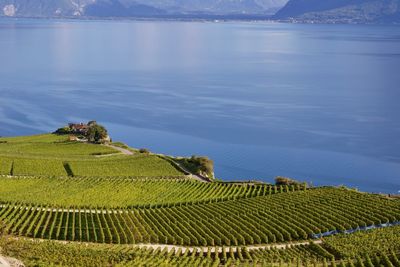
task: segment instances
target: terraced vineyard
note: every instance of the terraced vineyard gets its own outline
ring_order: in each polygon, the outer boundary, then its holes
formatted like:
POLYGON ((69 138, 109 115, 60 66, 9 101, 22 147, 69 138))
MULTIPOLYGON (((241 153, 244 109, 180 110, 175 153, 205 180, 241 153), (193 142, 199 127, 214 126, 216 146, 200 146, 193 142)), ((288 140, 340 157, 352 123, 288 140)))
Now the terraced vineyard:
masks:
POLYGON ((220 183, 203 183, 191 179, 153 178, 107 178, 109 179, 91 177, 81 178, 17 177, 13 178, 5 177, 0 177, 0 200, 4 202, 16 202, 37 205, 48 205, 54 207, 105 208, 120 208, 154 206, 167 206, 179 203, 201 202, 213 200, 220 200, 237 199, 246 197, 263 196, 288 191, 303 190, 303 186, 272 186, 264 184, 252 185, 238 183, 234 184, 220 183))
POLYGON ((383 228, 362 232, 358 232, 351 235, 341 235, 329 237, 324 240, 327 247, 342 258, 354 258, 358 256, 381 254, 392 254, 392 252, 400 253, 400 226, 396 226, 394 227, 383 228))
POLYGON ((2 253, 22 259, 27 266, 299 266, 395 266, 399 266, 400 242, 400 226, 391 226, 400 223, 400 200, 378 195, 363 193, 345 188, 326 187, 310 188, 298 183, 279 186, 259 183, 198 182, 183 174, 175 164, 155 155, 141 154, 132 148, 134 155, 122 155, 117 151, 101 145, 93 145, 66 141, 65 136, 42 135, 32 137, 0 138, 0 233, 5 232, 7 236, 0 238, 2 253), (380 229, 360 232, 376 226, 390 226, 380 229))
POLYGON ((33 265, 37 263, 39 257, 42 263, 60 262, 64 264, 68 263, 68 266, 105 266, 109 265, 128 266, 221 266, 244 266, 251 262, 264 266, 282 261, 286 263, 306 262, 321 263, 325 260, 334 261, 334 259, 325 257, 331 255, 319 245, 308 245, 296 246, 286 249, 276 249, 278 248, 248 250, 242 247, 224 247, 221 249, 212 247, 202 248, 193 251, 178 249, 159 248, 155 249, 132 247, 120 245, 95 245, 69 244, 65 245, 52 242, 33 242, 29 240, 7 240, 5 245, 8 249, 8 253, 13 256, 23 259, 33 265))
POLYGON ((232 246, 294 241, 307 239, 318 233, 336 230, 343 231, 369 225, 400 221, 400 202, 343 189, 321 188, 312 190, 292 192, 258 197, 247 196, 239 199, 222 201, 218 199, 199 203, 184 202, 168 207, 145 207, 141 209, 126 209, 122 210, 100 209, 83 210, 74 208, 66 209, 55 209, 44 206, 21 206, 14 204, 5 205, 0 211, 0 217, 7 225, 7 229, 10 234, 47 239, 123 244, 138 243, 153 243, 202 246, 226 245, 232 246))
MULTIPOLYGON (((56 263, 63 266, 194 266, 327 266, 388 266, 399 266, 400 252, 396 247, 384 253, 371 251, 368 255, 364 253, 361 247, 357 253, 350 257, 339 254, 328 244, 319 244, 311 243, 298 245, 294 244, 284 247, 272 246, 267 248, 225 247, 200 247, 192 249, 181 247, 168 248, 134 247, 127 245, 118 245, 70 243, 64 244, 52 241, 37 241, 26 239, 9 238, 0 240, 0 244, 8 255, 21 259, 29 266, 36 266, 40 264, 47 266, 56 263)), ((394 227, 360 233, 361 237, 356 238, 366 240, 374 235, 374 249, 387 245, 386 237, 392 233, 400 229, 394 227)), ((340 241, 346 236, 333 236, 330 241, 340 241)), ((347 245, 352 245, 356 248, 359 243, 351 240, 347 245)))

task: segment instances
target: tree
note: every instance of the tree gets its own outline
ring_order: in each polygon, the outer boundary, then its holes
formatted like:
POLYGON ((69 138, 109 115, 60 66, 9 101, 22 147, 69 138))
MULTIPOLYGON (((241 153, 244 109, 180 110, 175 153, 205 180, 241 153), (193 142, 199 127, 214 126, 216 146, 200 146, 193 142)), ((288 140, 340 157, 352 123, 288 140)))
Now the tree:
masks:
POLYGON ((214 168, 214 164, 212 160, 207 157, 192 156, 190 159, 190 161, 191 163, 196 165, 197 167, 197 174, 204 175, 204 174, 208 177, 213 177, 214 168))
POLYGON ((140 153, 145 154, 150 154, 150 151, 149 150, 145 148, 141 148, 139 151, 140 153))
POLYGON ((87 137, 90 142, 94 142, 97 143, 101 142, 108 137, 108 133, 105 127, 99 124, 92 124, 89 128, 87 133, 87 137))
POLYGON ((278 176, 278 177, 275 178, 275 181, 276 185, 295 185, 300 184, 300 182, 290 178, 278 176))
POLYGON ((98 123, 96 121, 92 120, 93 121, 89 121, 87 124, 89 127, 92 126, 96 125, 98 123))
POLYGON ((64 135, 71 134, 72 131, 71 131, 70 127, 66 126, 58 129, 54 132, 55 134, 64 135))

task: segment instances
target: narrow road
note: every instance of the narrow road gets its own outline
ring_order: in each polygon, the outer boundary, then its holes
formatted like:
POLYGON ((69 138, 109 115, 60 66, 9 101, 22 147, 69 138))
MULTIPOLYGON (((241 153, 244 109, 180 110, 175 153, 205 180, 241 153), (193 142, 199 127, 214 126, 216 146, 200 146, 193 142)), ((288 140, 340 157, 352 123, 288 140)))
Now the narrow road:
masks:
POLYGON ((111 148, 112 148, 119 151, 124 154, 127 155, 132 155, 135 154, 131 151, 127 149, 112 145, 108 144, 104 145, 111 148))

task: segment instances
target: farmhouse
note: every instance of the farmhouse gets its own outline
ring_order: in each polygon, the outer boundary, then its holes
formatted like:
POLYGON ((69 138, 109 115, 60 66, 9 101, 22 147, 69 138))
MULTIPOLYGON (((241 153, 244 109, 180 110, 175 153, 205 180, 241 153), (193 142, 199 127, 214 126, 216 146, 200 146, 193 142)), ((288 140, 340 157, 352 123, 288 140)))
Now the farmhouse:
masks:
POLYGON ((63 135, 69 135, 69 141, 91 142, 92 143, 110 143, 111 139, 107 132, 106 128, 95 121, 89 121, 87 124, 83 123, 70 123, 66 126, 58 129, 53 133, 63 135))
POLYGON ((73 123, 69 123, 68 125, 71 131, 71 133, 85 135, 87 134, 89 129, 89 125, 87 124, 81 123, 77 124, 73 123))

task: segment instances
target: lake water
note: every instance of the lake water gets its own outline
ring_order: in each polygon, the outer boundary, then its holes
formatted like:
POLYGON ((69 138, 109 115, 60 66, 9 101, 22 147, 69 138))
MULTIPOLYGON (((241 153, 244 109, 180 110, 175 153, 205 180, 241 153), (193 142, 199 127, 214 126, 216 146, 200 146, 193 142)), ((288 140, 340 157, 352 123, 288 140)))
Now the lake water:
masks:
POLYGON ((123 141, 134 147, 145 147, 157 152, 175 155, 209 155, 215 162, 216 175, 223 179, 256 179, 272 182, 275 175, 287 176, 311 182, 315 185, 342 184, 368 191, 397 193, 400 189, 400 26, 305 25, 234 22, 226 23, 166 22, 36 20, 1 19, 0 27, 0 136, 21 135, 51 131, 70 121, 86 121, 94 119, 106 125, 114 139, 123 141))

